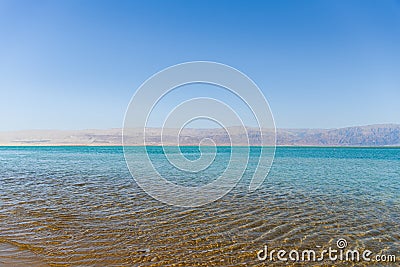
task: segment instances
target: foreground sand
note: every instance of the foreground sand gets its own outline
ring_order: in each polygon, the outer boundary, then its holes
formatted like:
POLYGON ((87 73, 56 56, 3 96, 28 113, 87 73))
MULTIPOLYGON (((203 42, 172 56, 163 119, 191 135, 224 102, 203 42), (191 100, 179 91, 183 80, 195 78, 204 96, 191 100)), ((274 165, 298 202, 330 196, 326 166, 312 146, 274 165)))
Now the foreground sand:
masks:
POLYGON ((49 266, 45 262, 41 261, 37 255, 31 252, 24 250, 22 250, 16 246, 4 243, 0 243, 0 266, 24 267, 28 266, 33 267, 44 267, 49 266))

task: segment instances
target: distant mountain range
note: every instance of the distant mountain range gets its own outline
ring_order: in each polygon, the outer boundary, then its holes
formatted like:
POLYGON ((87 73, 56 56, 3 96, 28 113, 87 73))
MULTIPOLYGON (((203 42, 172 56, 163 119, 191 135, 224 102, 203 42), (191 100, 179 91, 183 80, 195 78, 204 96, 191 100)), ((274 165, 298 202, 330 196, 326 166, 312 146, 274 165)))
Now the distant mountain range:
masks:
MULTIPOLYGON (((380 124, 376 125, 349 127, 334 129, 278 129, 276 144, 282 146, 400 146, 400 125, 396 124, 380 124)), ((35 145, 40 146, 47 145, 121 145, 122 141, 122 129, 108 129, 106 130, 33 130, 6 132, 0 132, 0 145, 35 145)), ((183 129, 179 137, 179 145, 198 145, 203 138, 207 138, 211 139, 218 145, 229 145, 229 137, 224 129, 183 129)), ((149 128, 147 131, 146 140, 148 145, 159 145, 161 142, 160 134, 162 129, 154 128, 149 128)), ((232 127, 228 129, 233 137, 237 140, 237 145, 247 145, 247 136, 239 133, 238 127, 232 127)), ((177 137, 173 134, 173 129, 164 129, 163 143, 167 145, 176 145, 178 141, 177 137)), ((250 145, 260 145, 260 132, 253 128, 247 128, 250 145)), ((139 129, 132 129, 129 133, 126 140, 132 145, 140 145, 138 137, 139 129)), ((267 137, 267 144, 272 144, 274 140, 272 131, 262 130, 263 134, 267 137)))
POLYGON ((307 146, 400 146, 400 125, 396 124, 381 124, 375 125, 350 127, 334 129, 281 129, 277 131, 277 145, 284 145, 307 146))

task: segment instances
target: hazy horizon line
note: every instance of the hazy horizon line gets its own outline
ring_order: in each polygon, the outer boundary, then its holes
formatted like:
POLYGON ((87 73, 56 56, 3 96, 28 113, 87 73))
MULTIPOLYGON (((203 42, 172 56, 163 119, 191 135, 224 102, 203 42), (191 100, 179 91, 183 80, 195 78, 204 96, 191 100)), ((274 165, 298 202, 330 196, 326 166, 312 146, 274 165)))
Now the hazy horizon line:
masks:
MULTIPOLYGON (((358 127, 384 126, 400 126, 400 123, 376 123, 374 124, 363 124, 346 126, 338 127, 325 128, 321 127, 275 127, 276 130, 282 130, 287 129, 294 130, 298 129, 299 130, 321 130, 340 129, 358 127)), ((11 130, 0 130, 0 132, 8 132, 31 131, 74 131, 97 130, 115 130, 124 129, 124 127, 112 127, 108 128, 90 128, 70 129, 66 129, 44 128, 19 129, 11 130)), ((199 128, 191 127, 186 127, 182 129, 199 130, 224 129, 222 127, 197 127, 199 128)), ((162 127, 150 126, 144 128, 149 129, 179 129, 177 128, 170 128, 162 127)), ((246 128, 254 129, 260 127, 254 126, 243 126, 246 128)), ((227 128, 231 128, 242 127, 237 125, 235 125, 224 127, 227 128)), ((132 129, 139 129, 142 127, 133 127, 132 129)), ((268 128, 262 128, 265 129, 270 129, 268 128)))

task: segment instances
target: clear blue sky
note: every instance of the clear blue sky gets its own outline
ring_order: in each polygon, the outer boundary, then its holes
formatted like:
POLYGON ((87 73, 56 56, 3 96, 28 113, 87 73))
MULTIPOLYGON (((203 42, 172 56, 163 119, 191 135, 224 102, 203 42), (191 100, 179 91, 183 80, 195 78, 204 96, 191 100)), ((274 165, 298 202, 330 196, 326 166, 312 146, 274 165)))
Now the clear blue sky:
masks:
POLYGON ((256 82, 263 91, 270 104, 278 127, 293 127, 328 128, 379 123, 400 123, 400 2, 388 0, 332 1, 160 1, 0 1, 0 130, 39 129, 76 129, 121 127, 125 110, 134 91, 151 75, 170 65, 193 60, 208 60, 228 64, 244 72, 256 82))

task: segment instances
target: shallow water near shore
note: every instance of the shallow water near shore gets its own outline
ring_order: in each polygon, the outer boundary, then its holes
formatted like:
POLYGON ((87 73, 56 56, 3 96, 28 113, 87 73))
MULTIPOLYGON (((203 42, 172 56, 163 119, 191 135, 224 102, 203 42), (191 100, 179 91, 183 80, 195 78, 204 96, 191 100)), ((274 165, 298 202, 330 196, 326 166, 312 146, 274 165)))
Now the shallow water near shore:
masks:
MULTIPOLYGON (((267 263, 257 259, 257 252, 267 244, 269 248, 289 250, 336 247, 336 241, 341 238, 347 239, 349 248, 369 249, 374 253, 388 254, 400 256, 400 148, 316 148, 278 147, 270 174, 260 188, 251 194, 247 192, 248 183, 257 162, 258 148, 252 148, 250 156, 250 162, 242 180, 228 195, 208 205, 197 208, 178 208, 164 204, 148 196, 135 182, 127 168, 121 147, 0 147, 0 265, 13 266, 19 261, 51 266, 260 266, 267 263)), ((223 171, 230 149, 219 148, 215 165, 202 175, 191 174, 183 175, 166 163, 161 148, 154 147, 150 156, 157 167, 170 177, 171 181, 192 186, 209 182, 213 175, 223 171)), ((323 261, 312 265, 353 266, 356 262, 335 263, 323 261)), ((198 149, 194 147, 187 147, 182 150, 189 157, 197 158, 198 149)), ((267 262, 272 266, 282 266, 282 262, 267 262)))

